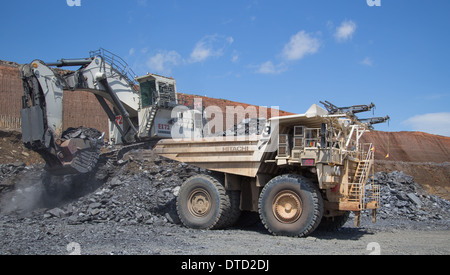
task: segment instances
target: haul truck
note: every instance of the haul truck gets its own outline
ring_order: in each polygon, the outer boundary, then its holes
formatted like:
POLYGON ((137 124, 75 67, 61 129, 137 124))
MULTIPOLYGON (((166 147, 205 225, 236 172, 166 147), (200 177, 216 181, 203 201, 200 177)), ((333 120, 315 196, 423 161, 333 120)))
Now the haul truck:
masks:
POLYGON ((376 219, 376 211, 380 206, 380 187, 372 181, 374 170, 374 148, 372 144, 364 144, 360 142, 361 136, 372 128, 373 124, 386 121, 390 117, 359 120, 354 114, 371 110, 375 105, 362 105, 340 108, 326 101, 324 109, 315 104, 304 114, 273 118, 269 119, 262 135, 213 137, 198 139, 176 139, 161 140, 154 149, 157 154, 170 159, 194 165, 215 172, 211 175, 198 175, 187 180, 180 189, 177 199, 177 210, 181 220, 187 227, 203 229, 223 228, 232 225, 238 218, 241 210, 258 212, 265 227, 275 235, 306 237, 319 226, 329 229, 337 229, 346 222, 350 211, 355 212, 355 224, 359 226, 362 210, 372 210, 373 223, 376 219))
POLYGON ((105 136, 93 129, 80 128, 63 130, 63 91, 87 91, 94 94, 110 120, 110 143, 136 144, 147 141, 158 142, 153 151, 164 157, 197 166, 213 172, 192 177, 181 186, 177 199, 177 210, 181 221, 188 227, 202 229, 225 228, 235 223, 242 211, 258 212, 265 227, 275 235, 296 236, 307 236, 320 225, 326 228, 338 228, 346 222, 349 211, 355 212, 355 224, 359 224, 362 210, 371 209, 374 221, 380 198, 380 188, 371 181, 374 169, 374 147, 370 144, 362 144, 359 138, 375 124, 386 121, 389 117, 381 118, 359 119, 354 114, 371 110, 375 105, 359 105, 340 108, 328 102, 323 103, 324 109, 315 104, 304 114, 269 119, 262 133, 243 136, 204 137, 204 132, 209 132, 201 110, 181 108, 177 100, 176 83, 174 79, 151 74, 137 78, 121 58, 105 50, 91 52, 89 59, 63 59, 55 63, 47 63, 37 60, 20 67, 24 90, 21 114, 24 145, 40 154, 46 162, 46 169, 55 174, 89 173, 96 167, 105 136), (79 70, 63 72, 54 67, 79 66, 79 70))

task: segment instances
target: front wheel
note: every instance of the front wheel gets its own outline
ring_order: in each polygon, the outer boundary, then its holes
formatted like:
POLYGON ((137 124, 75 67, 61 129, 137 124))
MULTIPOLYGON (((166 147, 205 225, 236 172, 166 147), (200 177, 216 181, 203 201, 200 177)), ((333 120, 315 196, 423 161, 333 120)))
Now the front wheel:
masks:
POLYGON ((275 235, 297 237, 303 237, 308 235, 316 229, 322 218, 323 214, 323 199, 317 187, 308 179, 298 175, 292 174, 275 177, 264 188, 260 196, 259 203, 259 212, 261 220, 268 231, 275 235))

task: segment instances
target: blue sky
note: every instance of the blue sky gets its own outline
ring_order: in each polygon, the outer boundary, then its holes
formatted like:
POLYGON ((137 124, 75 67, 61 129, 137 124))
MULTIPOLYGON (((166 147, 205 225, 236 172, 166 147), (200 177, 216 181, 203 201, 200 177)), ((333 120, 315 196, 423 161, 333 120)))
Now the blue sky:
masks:
POLYGON ((204 95, 264 106, 279 106, 280 109, 296 113, 304 113, 311 104, 326 100, 341 106, 376 103, 375 116, 391 115, 391 123, 378 125, 375 129, 387 131, 421 131, 450 136, 450 0, 381 0, 381 6, 369 6, 366 0, 285 0, 281 1, 259 0, 166 0, 162 1, 142 0, 115 1, 97 0, 80 0, 81 6, 69 6, 66 0, 3 0, 0 22, 0 59, 24 63, 37 59, 52 61, 63 58, 87 57, 90 51, 102 47, 122 56, 139 76, 149 72, 175 77, 180 92, 204 95))

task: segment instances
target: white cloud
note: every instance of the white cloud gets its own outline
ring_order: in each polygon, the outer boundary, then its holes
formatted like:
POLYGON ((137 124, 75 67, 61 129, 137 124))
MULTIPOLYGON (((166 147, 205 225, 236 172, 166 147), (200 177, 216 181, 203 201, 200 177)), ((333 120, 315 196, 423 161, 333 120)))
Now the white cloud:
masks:
POLYGON ((367 57, 363 59, 360 63, 362 65, 368 66, 372 66, 373 64, 373 62, 371 58, 369 57, 367 57))
POLYGON ((223 55, 225 48, 233 43, 234 39, 231 37, 226 37, 218 35, 209 35, 204 37, 198 42, 196 44, 193 50, 190 55, 190 62, 193 63, 202 62, 211 57, 218 57, 223 55))
MULTIPOLYGON (((144 70, 164 75, 172 73, 172 70, 177 67, 205 61, 209 58, 222 56, 227 48, 234 43, 234 38, 230 36, 225 36, 215 34, 217 35, 209 35, 204 37, 195 44, 194 48, 189 57, 184 57, 175 50, 168 50, 164 49, 156 50, 152 50, 147 47, 140 49, 134 48, 130 48, 128 53, 131 58, 132 56, 134 60, 134 66, 140 68, 140 70, 144 70)), ((231 55, 231 61, 237 63, 239 60, 239 54, 236 50, 231 55)))
POLYGON ((450 112, 443 112, 441 113, 430 113, 422 115, 418 115, 410 118, 403 122, 403 124, 409 125, 412 130, 417 131, 426 132, 432 134, 446 136, 450 137, 450 112))
POLYGON ((317 52, 321 44, 319 40, 311 35, 302 30, 296 34, 291 37, 290 42, 286 44, 282 52, 283 58, 289 61, 297 60, 302 59, 305 55, 309 54, 313 54, 317 52))
POLYGON ((239 53, 235 50, 232 55, 231 60, 233 63, 238 63, 240 59, 239 53))
POLYGON ((201 62, 205 60, 209 57, 214 55, 218 55, 221 53, 217 52, 212 52, 214 51, 210 48, 206 46, 205 46, 203 42, 199 42, 195 47, 192 53, 191 54, 191 61, 195 63, 196 62, 201 62))
POLYGON ((165 74, 167 73, 171 73, 171 71, 175 66, 179 65, 182 60, 182 58, 178 52, 174 51, 161 51, 156 54, 148 59, 147 64, 148 67, 152 72, 165 74))
POLYGON ((270 61, 269 61, 257 66, 253 66, 257 68, 256 72, 260 74, 279 74, 285 71, 286 69, 284 63, 281 63, 277 65, 275 65, 270 61))
POLYGON ((280 63, 276 64, 269 60, 259 65, 250 65, 249 68, 256 68, 255 73, 264 74, 280 74, 284 72, 288 69, 289 62, 299 60, 303 58, 309 54, 315 54, 319 49, 321 45, 320 40, 313 35, 309 34, 303 30, 292 36, 291 36, 290 40, 284 47, 280 55, 281 59, 282 59, 280 63))
POLYGON ((343 21, 341 25, 340 26, 336 28, 336 31, 334 35, 337 41, 340 42, 344 42, 352 38, 353 35, 356 30, 357 26, 356 23, 350 20, 346 20, 348 21, 343 21))

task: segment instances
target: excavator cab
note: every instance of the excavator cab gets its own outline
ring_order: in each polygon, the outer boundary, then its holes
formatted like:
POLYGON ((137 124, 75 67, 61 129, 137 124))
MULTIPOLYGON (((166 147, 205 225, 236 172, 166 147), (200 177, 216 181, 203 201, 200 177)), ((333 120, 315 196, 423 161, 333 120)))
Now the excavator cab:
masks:
POLYGON ((138 137, 143 139, 150 138, 170 138, 173 123, 172 118, 172 109, 178 105, 176 86, 176 82, 175 79, 154 74, 150 74, 134 79, 139 83, 140 91, 140 109, 138 113, 139 121, 138 137))

